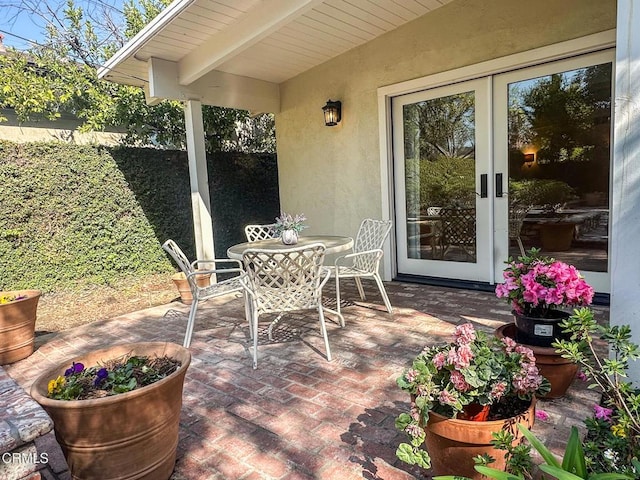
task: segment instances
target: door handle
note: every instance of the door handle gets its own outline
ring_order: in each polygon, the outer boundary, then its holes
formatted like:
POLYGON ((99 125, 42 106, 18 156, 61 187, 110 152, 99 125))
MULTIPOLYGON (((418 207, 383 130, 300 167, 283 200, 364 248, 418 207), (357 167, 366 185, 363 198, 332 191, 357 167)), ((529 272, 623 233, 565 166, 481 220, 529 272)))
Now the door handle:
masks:
POLYGON ((487 198, 488 196, 488 175, 486 174, 481 174, 480 177, 480 191, 481 189, 480 197, 483 198, 487 198))
POLYGON ((501 173, 496 173, 495 176, 495 181, 496 197, 503 197, 503 174, 501 173))

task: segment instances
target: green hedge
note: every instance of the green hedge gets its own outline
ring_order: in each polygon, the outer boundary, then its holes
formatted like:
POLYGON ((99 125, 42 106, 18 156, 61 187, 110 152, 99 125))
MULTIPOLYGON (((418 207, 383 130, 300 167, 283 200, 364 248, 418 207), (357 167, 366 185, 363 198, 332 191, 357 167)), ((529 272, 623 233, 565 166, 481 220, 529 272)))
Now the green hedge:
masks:
MULTIPOLYGON (((108 284, 119 278, 172 271, 174 267, 160 246, 168 237, 176 240, 190 258, 195 258, 188 168, 186 153, 151 149, 115 148, 54 143, 16 144, 0 141, 0 289, 38 288, 44 291, 64 290, 83 284, 108 284)), ((276 156, 218 153, 208 159, 216 255, 222 258, 228 246, 244 239, 243 226, 251 222, 270 222, 279 213, 276 156)))

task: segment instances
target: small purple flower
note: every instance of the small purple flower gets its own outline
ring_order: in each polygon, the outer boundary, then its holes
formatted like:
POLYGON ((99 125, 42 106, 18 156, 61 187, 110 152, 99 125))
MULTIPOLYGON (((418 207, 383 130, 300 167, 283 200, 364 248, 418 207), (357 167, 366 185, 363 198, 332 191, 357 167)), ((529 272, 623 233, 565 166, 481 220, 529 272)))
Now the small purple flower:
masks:
POLYGON ((587 377, 585 373, 581 371, 578 371, 576 375, 577 378, 582 381, 587 381, 588 378, 587 377))
POLYGON ((95 377, 94 384, 95 386, 99 386, 100 383, 108 377, 108 372, 106 368, 100 368, 96 374, 96 379, 95 377))
POLYGON ((536 410, 535 414, 535 418, 542 421, 546 421, 549 420, 550 416, 549 415, 546 411, 542 410, 536 410))
POLYGON ((84 365, 81 363, 77 363, 73 362, 72 366, 68 369, 65 371, 64 376, 67 377, 77 373, 81 373, 84 369, 84 365))
POLYGON ((595 417, 597 419, 601 419, 607 421, 611 421, 611 415, 613 414, 613 410, 608 408, 602 407, 598 404, 594 404, 593 409, 594 407, 595 417))

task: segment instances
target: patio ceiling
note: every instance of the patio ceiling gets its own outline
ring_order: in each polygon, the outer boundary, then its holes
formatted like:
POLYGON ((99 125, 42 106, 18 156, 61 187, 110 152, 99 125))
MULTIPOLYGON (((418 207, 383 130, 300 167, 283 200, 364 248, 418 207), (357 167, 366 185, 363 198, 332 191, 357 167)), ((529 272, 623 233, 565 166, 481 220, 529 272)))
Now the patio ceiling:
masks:
POLYGON ((199 100, 207 104, 259 111, 279 112, 279 84, 448 3, 453 0, 176 0, 99 69, 99 77, 117 83, 144 87, 150 103, 166 98, 185 100, 199 100))

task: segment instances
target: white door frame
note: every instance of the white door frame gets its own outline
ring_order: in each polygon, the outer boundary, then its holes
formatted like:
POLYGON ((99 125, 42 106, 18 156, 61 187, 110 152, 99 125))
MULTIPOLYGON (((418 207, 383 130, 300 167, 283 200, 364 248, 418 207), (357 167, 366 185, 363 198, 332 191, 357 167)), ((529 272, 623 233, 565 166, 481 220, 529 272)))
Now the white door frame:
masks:
MULTIPOLYGON (((383 217, 387 219, 395 219, 394 202, 393 167, 393 152, 391 99, 396 96, 446 85, 455 82, 470 80, 498 74, 555 60, 559 60, 614 47, 616 42, 616 30, 609 30, 587 36, 495 59, 480 63, 379 88, 377 92, 378 96, 378 112, 380 155, 381 193, 381 204, 383 217)), ((395 254, 395 235, 390 235, 384 246, 383 267, 385 280, 389 280, 397 274, 397 260, 395 254)))

